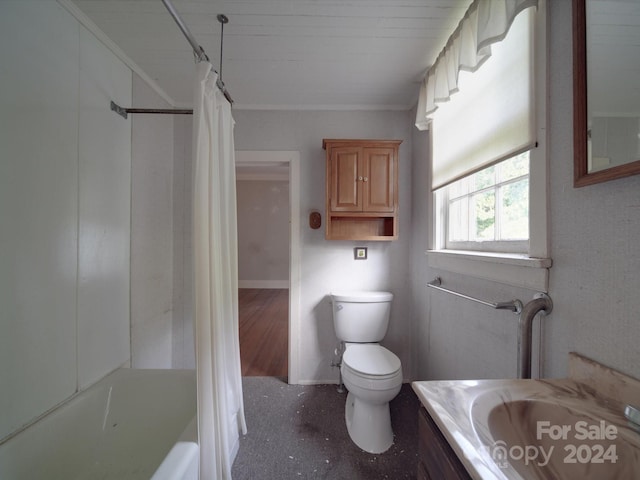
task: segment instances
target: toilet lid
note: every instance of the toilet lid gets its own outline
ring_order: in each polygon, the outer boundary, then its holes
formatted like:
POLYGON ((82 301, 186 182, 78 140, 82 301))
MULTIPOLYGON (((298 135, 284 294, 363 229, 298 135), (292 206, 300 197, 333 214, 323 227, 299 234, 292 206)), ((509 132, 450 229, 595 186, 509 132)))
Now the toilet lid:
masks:
POLYGON ((380 375, 380 376, 392 374, 398 371, 401 367, 401 363, 398 357, 393 353, 380 345, 374 344, 356 344, 348 347, 344 353, 342 362, 354 371, 366 375, 380 375))

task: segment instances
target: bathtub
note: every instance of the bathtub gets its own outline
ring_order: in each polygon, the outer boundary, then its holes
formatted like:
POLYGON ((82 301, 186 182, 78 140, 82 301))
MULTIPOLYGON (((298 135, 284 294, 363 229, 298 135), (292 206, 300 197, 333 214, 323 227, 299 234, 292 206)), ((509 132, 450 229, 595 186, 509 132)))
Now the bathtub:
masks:
POLYGON ((33 480, 46 479, 83 480, 106 479, 131 480, 135 479, 156 480, 175 479, 198 480, 199 447, 197 443, 195 371, 182 370, 153 370, 119 369, 65 403, 0 445, 0 480, 33 480))

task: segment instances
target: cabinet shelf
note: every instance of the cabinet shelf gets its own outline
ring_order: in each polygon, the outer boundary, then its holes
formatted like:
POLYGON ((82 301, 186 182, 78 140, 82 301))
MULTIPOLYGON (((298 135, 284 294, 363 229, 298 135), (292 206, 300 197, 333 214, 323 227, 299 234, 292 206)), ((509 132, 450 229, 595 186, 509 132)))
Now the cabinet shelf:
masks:
POLYGON ((323 146, 327 152, 326 205, 326 240, 359 240, 390 241, 398 238, 398 151, 401 140, 330 140, 324 139, 323 146))
POLYGON ((338 216, 332 214, 327 220, 331 225, 327 227, 327 239, 336 240, 370 240, 375 241, 386 240, 388 241, 397 239, 396 216, 381 217, 377 216, 338 216))

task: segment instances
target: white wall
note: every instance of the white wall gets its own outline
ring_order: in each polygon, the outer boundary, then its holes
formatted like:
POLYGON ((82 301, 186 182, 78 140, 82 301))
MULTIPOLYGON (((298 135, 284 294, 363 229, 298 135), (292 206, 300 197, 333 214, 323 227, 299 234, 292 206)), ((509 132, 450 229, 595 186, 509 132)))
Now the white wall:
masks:
MULTIPOLYGON (((132 114, 131 244, 131 355, 133 368, 195 368, 195 357, 191 305, 192 286, 191 241, 191 186, 192 180, 191 161, 191 115, 145 114, 132 114)), ((173 108, 135 74, 134 76, 132 105, 141 108, 173 108)))
POLYGON ((238 278, 240 288, 288 288, 289 273, 289 188, 287 180, 239 180, 237 182, 238 247, 238 278))
POLYGON ((409 243, 411 226, 410 178, 411 144, 411 117, 408 112, 254 111, 235 110, 235 145, 237 150, 261 150, 300 151, 300 174, 302 243, 300 326, 301 337, 298 347, 300 355, 300 382, 338 382, 338 371, 330 367, 337 341, 333 328, 330 305, 327 296, 332 289, 374 289, 391 290, 395 295, 389 332, 383 343, 400 356, 407 379, 411 376, 410 347, 409 243), (322 138, 350 138, 401 139, 400 154, 400 239, 393 242, 326 241, 324 237, 324 229, 313 230, 308 227, 308 214, 315 210, 325 212, 325 152, 322 148, 322 138), (369 259, 365 261, 354 261, 353 246, 368 246, 369 259))
POLYGON ((551 242, 554 265, 551 270, 550 287, 555 306, 553 316, 545 333, 547 372, 554 377, 566 373, 566 351, 574 350, 640 379, 640 351, 637 340, 640 336, 640 251, 637 247, 637 240, 640 236, 640 176, 576 189, 572 188, 573 169, 571 100, 572 96, 571 77, 571 7, 561 2, 549 2, 551 6, 552 84, 550 137, 551 141, 551 242))
POLYGON ((130 123, 109 110, 110 99, 126 105, 131 101, 131 72, 55 2, 48 1, 13 2, 0 2, 0 119, 0 303, 0 438, 9 433, 129 360, 129 245, 130 123))
POLYGON ((195 350, 193 316, 192 308, 193 282, 192 247, 191 237, 192 215, 192 154, 192 116, 174 116, 173 210, 173 281, 172 368, 195 368, 195 350))
MULTIPOLYGON (((173 219, 174 115, 137 114, 132 116, 131 247, 131 332, 132 366, 136 368, 171 368, 173 343, 173 263, 174 248, 173 219)), ((152 90, 136 75, 133 82, 133 102, 137 108, 172 108, 161 97, 152 90)))
POLYGON ((126 104, 131 101, 131 71, 83 27, 79 27, 80 41, 80 103, 78 123, 79 181, 79 228, 77 330, 78 337, 77 354, 79 388, 85 388, 125 362, 129 361, 130 353, 129 318, 130 209, 131 127, 130 122, 114 114, 108 107, 111 100, 126 104))
MULTIPOLYGON (((640 334, 640 296, 640 252, 636 247, 640 231, 640 209, 639 205, 640 176, 577 189, 573 188, 571 30, 571 2, 548 2, 550 38, 549 136, 551 236, 553 266, 550 271, 550 295, 554 303, 553 314, 543 319, 543 377, 564 377, 567 372, 567 353, 575 351, 636 377, 640 377, 640 350, 636 344, 640 334)), ((430 199, 426 191, 427 177, 428 134, 413 130, 413 193, 412 280, 414 349, 417 363, 416 379, 513 377, 516 373, 516 336, 515 317, 509 313, 499 312, 438 292, 426 291, 424 284, 440 273, 453 288, 483 298, 498 300, 517 297, 529 301, 535 293, 428 268, 424 254, 429 232, 427 218, 430 199)))
MULTIPOLYGON (((301 297, 300 339, 297 346, 300 356, 300 383, 333 383, 338 381, 338 371, 330 367, 337 342, 333 328, 330 304, 327 297, 330 291, 341 289, 390 290, 395 294, 389 331, 383 343, 400 356, 406 379, 412 378, 409 246, 412 226, 411 221, 410 176, 412 115, 406 112, 258 111, 234 110, 236 150, 279 151, 299 151, 301 155, 300 178, 301 203, 299 220, 302 226, 301 297), (400 149, 400 239, 393 242, 326 241, 323 229, 313 230, 308 227, 308 214, 316 210, 324 212, 325 192, 325 152, 322 148, 322 138, 403 139, 400 149), (353 260, 354 246, 367 246, 369 259, 364 261, 353 260)), ((184 214, 182 227, 175 226, 174 235, 182 245, 181 250, 174 249, 174 261, 178 262, 178 251, 183 253, 185 273, 174 280, 174 294, 182 297, 184 311, 180 316, 175 305, 173 328, 174 356, 179 355, 184 366, 193 366, 193 331, 189 301, 192 289, 190 282, 190 215, 184 214)), ((184 165, 185 172, 177 173, 184 198, 183 205, 190 213, 191 175, 190 155, 179 159, 185 149, 180 148, 176 155, 175 166, 184 165)), ((186 146, 191 134, 190 124, 184 123, 175 129, 176 142, 186 146)), ((174 367, 182 365, 174 360, 174 367)))
MULTIPOLYGON (((191 203, 192 165, 191 153, 192 115, 134 114, 132 118, 132 155, 131 300, 131 354, 133 368, 195 368, 195 356, 192 317, 191 203)), ((132 104, 140 108, 173 108, 134 74, 132 104)))

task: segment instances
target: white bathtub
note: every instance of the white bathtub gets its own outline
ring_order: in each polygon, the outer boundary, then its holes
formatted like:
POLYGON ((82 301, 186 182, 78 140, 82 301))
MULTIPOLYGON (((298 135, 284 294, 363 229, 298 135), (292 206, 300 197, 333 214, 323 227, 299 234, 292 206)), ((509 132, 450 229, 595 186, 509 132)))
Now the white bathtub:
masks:
POLYGON ((196 410, 196 387, 194 371, 176 370, 151 370, 119 369, 0 445, 0 479, 5 480, 86 480, 173 479, 198 480, 199 451, 197 443, 196 410))

